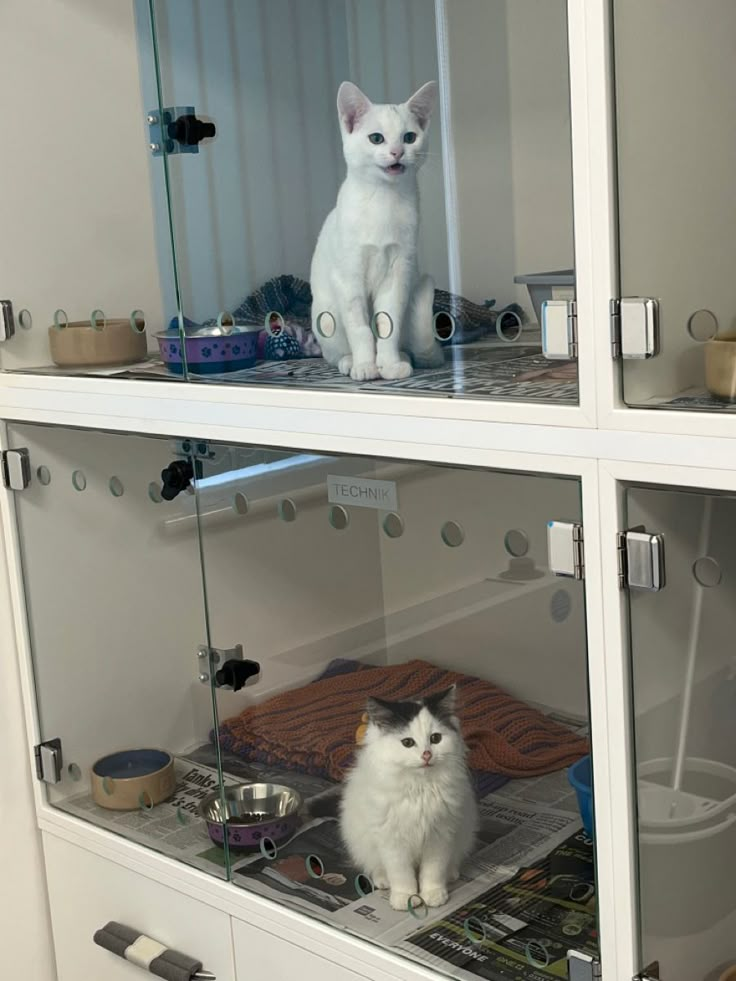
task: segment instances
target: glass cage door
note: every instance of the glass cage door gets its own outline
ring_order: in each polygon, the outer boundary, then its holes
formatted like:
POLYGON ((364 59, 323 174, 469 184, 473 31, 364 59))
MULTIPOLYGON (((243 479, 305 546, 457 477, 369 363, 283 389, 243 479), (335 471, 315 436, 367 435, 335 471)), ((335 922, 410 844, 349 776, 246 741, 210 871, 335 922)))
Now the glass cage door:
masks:
POLYGON ((736 572, 733 544, 736 521, 736 499, 733 495, 636 486, 624 491, 628 527, 644 527, 664 542, 665 581, 661 590, 629 592, 638 820, 641 954, 643 966, 658 961, 660 976, 668 981, 727 981, 736 969, 736 892, 732 886, 736 865, 736 660, 730 638, 736 625, 733 585, 736 572))
POLYGON ((566 976, 568 950, 597 958, 598 939, 587 675, 584 584, 554 575, 548 539, 580 519, 580 487, 577 479, 212 443, 201 458, 196 488, 211 631, 215 646, 231 650, 242 643, 225 685, 216 688, 233 883, 454 977, 483 965, 483 978, 538 980, 566 976), (427 781, 445 778, 457 781, 441 823, 454 850, 440 871, 412 858, 401 864, 372 844, 373 803, 396 813, 427 781), (380 787, 348 794, 355 760, 380 760, 380 787), (477 834, 472 844, 463 837, 474 812, 478 800, 477 834), (469 747, 466 772, 461 737, 469 747), (345 820, 335 821, 342 798, 345 820))
POLYGON ((49 803, 71 815, 220 877, 228 874, 226 853, 211 842, 199 808, 203 799, 220 795, 221 779, 217 752, 194 758, 217 724, 209 667, 194 495, 184 492, 192 463, 186 447, 169 439, 17 424, 8 427, 10 449, 28 453, 30 485, 14 493, 41 740, 37 750, 39 776, 46 781, 49 803))
POLYGON ((362 392, 448 396, 572 404, 578 400, 574 315, 575 284, 566 0, 269 0, 153 1, 139 4, 142 25, 149 5, 158 77, 146 96, 155 109, 152 140, 165 165, 177 268, 179 309, 169 296, 170 331, 159 338, 161 355, 171 371, 196 380, 362 392))
POLYGON ((630 300, 620 309, 624 342, 623 395, 628 405, 672 409, 732 411, 736 402, 736 288, 732 272, 736 251, 732 233, 736 223, 736 198, 733 187, 736 152, 731 96, 736 80, 733 40, 736 30, 736 6, 729 0, 705 0, 695 4, 686 0, 612 0, 617 134, 620 294, 630 300))

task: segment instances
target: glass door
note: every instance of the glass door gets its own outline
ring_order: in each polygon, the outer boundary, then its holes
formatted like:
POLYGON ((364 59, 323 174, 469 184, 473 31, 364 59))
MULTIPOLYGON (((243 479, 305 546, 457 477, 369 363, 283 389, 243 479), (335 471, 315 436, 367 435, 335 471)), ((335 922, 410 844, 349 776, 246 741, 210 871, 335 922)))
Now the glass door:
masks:
POLYGON ((580 485, 576 479, 232 445, 211 445, 196 483, 212 643, 226 651, 216 691, 223 774, 239 783, 226 789, 231 879, 236 884, 451 976, 465 977, 482 965, 482 978, 540 981, 566 975, 569 949, 597 958, 598 941, 584 584, 553 574, 562 542, 565 564, 575 551, 565 529, 580 521, 580 485), (443 833, 418 845, 413 834, 436 819, 443 833), (408 807, 408 822, 376 835, 408 807))
POLYGON ((736 521, 736 497, 674 489, 631 487, 625 492, 627 527, 645 526, 647 533, 663 536, 667 583, 661 590, 629 592, 638 812, 640 915, 642 967, 656 960, 665 981, 730 978, 736 966, 736 892, 732 886, 736 863, 736 658, 730 638, 736 626, 733 586, 736 574, 733 544, 736 521))
POLYGON ((210 839, 199 808, 204 798, 219 798, 221 781, 218 754, 196 755, 217 723, 209 669, 195 505, 190 483, 194 464, 186 441, 19 424, 9 427, 10 448, 28 453, 30 485, 14 493, 41 735, 37 755, 40 772, 46 781, 49 803, 71 815, 218 876, 226 875, 226 855, 210 839))
POLYGON ((565 0, 435 0, 274 0, 150 1, 161 118, 181 304, 169 335, 160 338, 162 357, 171 370, 194 380, 379 393, 432 395, 575 404, 578 396, 573 325, 575 290, 567 26, 565 0))
POLYGON ((736 84, 736 60, 733 56, 733 38, 736 31, 736 6, 729 0, 646 0, 613 0, 618 177, 620 296, 652 298, 658 310, 637 305, 621 310, 622 320, 628 316, 633 359, 623 360, 623 394, 627 404, 656 408, 721 411, 733 411, 736 401, 736 287, 732 273, 736 252, 732 231, 736 223, 736 197, 733 191, 736 145, 731 96, 736 84), (647 345, 645 318, 658 334, 658 342, 647 345))

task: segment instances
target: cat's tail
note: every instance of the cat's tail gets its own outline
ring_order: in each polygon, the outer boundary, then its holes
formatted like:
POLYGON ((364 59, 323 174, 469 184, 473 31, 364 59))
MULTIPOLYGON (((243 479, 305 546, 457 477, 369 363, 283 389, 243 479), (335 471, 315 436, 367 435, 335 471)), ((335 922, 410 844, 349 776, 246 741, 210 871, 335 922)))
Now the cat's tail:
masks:
POLYGON ((342 785, 337 785, 307 800, 304 806, 304 815, 307 819, 314 818, 335 818, 339 817, 343 789, 342 785))

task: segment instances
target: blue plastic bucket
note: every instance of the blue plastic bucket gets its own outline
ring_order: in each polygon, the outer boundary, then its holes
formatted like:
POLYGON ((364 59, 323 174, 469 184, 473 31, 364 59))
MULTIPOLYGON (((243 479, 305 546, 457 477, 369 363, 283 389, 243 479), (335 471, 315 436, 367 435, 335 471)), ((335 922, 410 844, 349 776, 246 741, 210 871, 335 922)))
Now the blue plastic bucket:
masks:
POLYGON ((578 806, 586 834, 593 840, 595 826, 592 787, 592 764, 591 755, 582 758, 568 769, 568 779, 576 793, 578 806))

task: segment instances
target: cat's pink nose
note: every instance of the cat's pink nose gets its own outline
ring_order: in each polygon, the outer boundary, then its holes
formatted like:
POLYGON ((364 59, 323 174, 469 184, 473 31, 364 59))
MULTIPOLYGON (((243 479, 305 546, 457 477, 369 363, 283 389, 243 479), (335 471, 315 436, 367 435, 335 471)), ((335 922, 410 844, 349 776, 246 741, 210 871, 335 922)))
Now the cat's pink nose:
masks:
POLYGON ((404 151, 402 147, 398 149, 392 149, 390 152, 393 158, 398 161, 403 157, 404 151))
POLYGON ((431 751, 427 750, 425 750, 422 754, 422 759, 423 759, 425 763, 429 763, 432 757, 432 755, 431 751))

